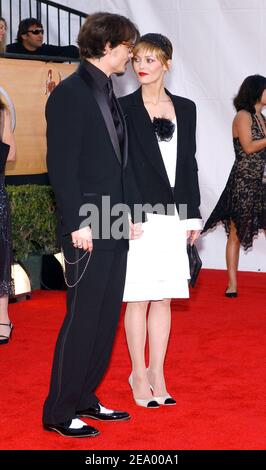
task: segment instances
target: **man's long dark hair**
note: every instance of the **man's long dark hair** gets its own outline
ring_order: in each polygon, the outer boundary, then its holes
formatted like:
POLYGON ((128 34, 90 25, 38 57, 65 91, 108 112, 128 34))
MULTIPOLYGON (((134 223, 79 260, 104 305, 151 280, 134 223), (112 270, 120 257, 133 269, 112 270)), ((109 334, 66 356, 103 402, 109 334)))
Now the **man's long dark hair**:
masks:
POLYGON ((266 78, 263 76, 257 74, 249 76, 245 79, 241 85, 237 95, 236 96, 233 101, 236 111, 245 110, 254 115, 256 111, 255 104, 260 101, 263 92, 266 88, 266 78))
POLYGON ((43 26, 41 22, 37 19, 32 17, 31 18, 27 18, 20 21, 17 34, 17 39, 16 37, 17 42, 22 43, 22 35, 27 33, 29 29, 29 27, 34 26, 36 25, 38 28, 42 28, 43 26))
POLYGON ((135 43, 139 36, 139 32, 136 26, 127 18, 123 16, 106 12, 99 12, 88 16, 81 28, 78 37, 78 43, 80 50, 80 56, 83 58, 100 58, 104 56, 104 50, 108 42, 113 48, 125 41, 128 42, 135 43))

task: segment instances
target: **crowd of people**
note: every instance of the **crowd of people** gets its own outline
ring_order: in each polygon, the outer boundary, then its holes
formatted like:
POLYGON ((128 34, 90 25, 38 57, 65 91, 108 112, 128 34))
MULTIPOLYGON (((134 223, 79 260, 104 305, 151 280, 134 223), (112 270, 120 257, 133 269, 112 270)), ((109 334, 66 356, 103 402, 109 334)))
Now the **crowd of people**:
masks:
MULTIPOLYGON (((127 304, 125 319, 126 336, 133 369, 128 378, 136 405, 147 408, 175 405, 176 401, 166 384, 164 366, 171 325, 171 298, 189 298, 188 281, 190 277, 186 245, 195 242, 201 234, 223 222, 228 236, 226 255, 229 282, 224 295, 230 298, 237 297, 237 270, 240 245, 249 249, 258 230, 266 230, 266 120, 261 111, 266 104, 266 77, 251 75, 244 80, 234 100, 236 112, 232 126, 235 161, 224 191, 204 227, 199 209, 200 199, 196 154, 196 107, 193 101, 173 94, 165 88, 165 75, 171 71, 173 47, 170 39, 159 33, 149 33, 141 36, 136 26, 125 16, 108 13, 96 13, 87 17, 79 32, 77 48, 70 46, 66 55, 80 56, 81 60, 77 70, 52 90, 46 105, 47 130, 47 162, 50 181, 56 197, 60 238, 66 264, 67 300, 67 313, 56 343, 49 393, 44 403, 43 424, 45 429, 70 437, 89 437, 98 435, 99 431, 82 420, 84 416, 103 421, 128 421, 130 416, 128 412, 106 408, 94 393, 107 368, 123 299, 127 304), (111 76, 123 74, 130 60, 139 86, 136 91, 118 100, 113 92, 111 76), (123 236, 118 237, 111 231, 107 238, 105 222, 113 226, 118 223, 120 213, 104 219, 102 198, 109 195, 111 207, 121 204, 132 212, 123 221, 123 236), (96 207, 103 221, 96 236, 95 228, 79 210, 85 204, 96 207), (145 347, 149 343, 148 365, 145 359, 145 347), (139 213, 133 209, 140 204, 143 210, 139 213)), ((8 296, 12 295, 10 215, 4 184, 5 161, 15 159, 15 148, 8 109, 1 102, 0 113, 1 170, 0 175, 0 344, 8 344, 14 326, 8 316, 8 296)), ((5 51, 25 54, 60 55, 59 47, 43 45, 43 27, 36 19, 26 19, 20 24, 16 43, 7 46, 5 51)), ((0 42, 4 44, 6 21, 0 18, 0 42)))

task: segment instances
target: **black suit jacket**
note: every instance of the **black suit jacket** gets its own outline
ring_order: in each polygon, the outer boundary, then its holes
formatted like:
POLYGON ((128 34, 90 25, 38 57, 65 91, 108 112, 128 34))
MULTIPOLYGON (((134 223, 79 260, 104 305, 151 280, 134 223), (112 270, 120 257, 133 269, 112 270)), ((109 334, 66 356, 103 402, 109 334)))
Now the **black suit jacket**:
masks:
POLYGON ((127 122, 129 145, 129 156, 143 204, 163 204, 166 211, 167 205, 175 203, 181 219, 188 218, 201 218, 199 209, 200 203, 200 195, 198 181, 198 169, 195 157, 196 147, 195 137, 196 123, 196 106, 191 100, 173 95, 166 90, 174 105, 177 121, 177 128, 178 134, 176 176, 175 185, 172 190, 167 175, 151 120, 143 102, 141 88, 133 93, 119 99, 120 104, 123 110, 127 122), (187 216, 184 215, 183 210, 179 212, 179 205, 187 205, 187 216))
MULTIPOLYGON (((61 226, 61 232, 64 236, 79 229, 81 222, 85 220, 88 215, 79 215, 80 207, 85 203, 91 203, 98 206, 101 223, 102 213, 102 196, 110 196, 111 209, 116 204, 127 202, 126 181, 129 176, 127 149, 127 133, 122 111, 121 112, 124 128, 124 148, 121 153, 116 131, 111 113, 102 91, 89 75, 83 63, 81 63, 76 72, 61 82, 55 89, 49 97, 46 108, 47 128, 47 162, 50 181, 55 193, 61 226)), ((94 248, 106 249, 113 248, 116 242, 112 237, 104 239, 100 232, 100 239, 94 239, 94 248)), ((113 217, 110 222, 114 222, 117 217, 113 217)))

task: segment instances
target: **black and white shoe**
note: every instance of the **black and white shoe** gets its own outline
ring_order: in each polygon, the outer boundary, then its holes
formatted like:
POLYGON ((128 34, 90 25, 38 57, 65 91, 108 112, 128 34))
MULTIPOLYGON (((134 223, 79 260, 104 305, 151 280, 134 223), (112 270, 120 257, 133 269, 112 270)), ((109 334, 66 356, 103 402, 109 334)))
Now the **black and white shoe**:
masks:
POLYGON ((78 411, 76 413, 78 417, 86 417, 91 418, 102 421, 127 421, 130 419, 130 415, 127 412, 116 410, 105 408, 99 401, 98 404, 94 406, 88 408, 84 410, 78 411))
POLYGON ((48 431, 54 431, 65 437, 78 437, 76 438, 85 437, 95 437, 99 435, 99 431, 93 427, 89 426, 83 421, 77 418, 75 418, 67 422, 56 424, 44 424, 44 429, 48 431))

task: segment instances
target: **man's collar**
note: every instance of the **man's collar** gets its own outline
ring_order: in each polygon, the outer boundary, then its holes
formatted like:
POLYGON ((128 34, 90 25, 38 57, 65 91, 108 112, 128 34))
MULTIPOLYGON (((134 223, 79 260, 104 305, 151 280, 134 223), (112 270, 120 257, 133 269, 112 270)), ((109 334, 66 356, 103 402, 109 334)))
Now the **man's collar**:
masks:
POLYGON ((86 70, 101 89, 103 89, 107 84, 109 80, 109 78, 103 71, 93 64, 85 59, 82 62, 82 63, 86 70))

